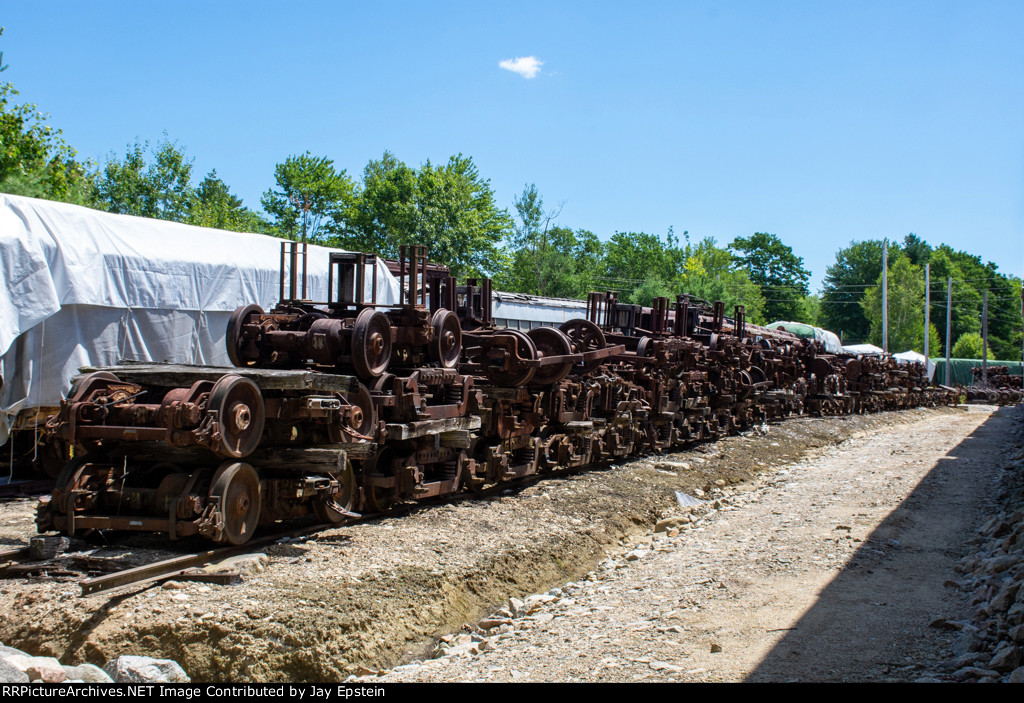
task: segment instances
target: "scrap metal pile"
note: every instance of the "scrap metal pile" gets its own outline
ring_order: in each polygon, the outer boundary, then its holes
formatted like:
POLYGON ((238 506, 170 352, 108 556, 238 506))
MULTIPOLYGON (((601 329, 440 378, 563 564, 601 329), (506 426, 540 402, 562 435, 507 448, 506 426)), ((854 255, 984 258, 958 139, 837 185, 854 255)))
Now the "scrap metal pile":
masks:
POLYGON ((983 370, 982 366, 976 366, 971 369, 973 377, 973 385, 963 391, 968 402, 1005 405, 1019 403, 1024 401, 1024 376, 1012 374, 1008 366, 989 366, 983 370))
POLYGON ((305 300, 305 278, 298 276, 299 250, 283 251, 279 304, 268 313, 254 304, 235 311, 225 339, 235 369, 135 364, 96 370, 78 377, 59 413, 47 421, 48 435, 71 460, 63 467, 51 496, 40 503, 38 529, 74 535, 101 529, 157 531, 174 538, 198 534, 217 542, 244 544, 260 525, 312 514, 327 523, 387 510, 394 502, 475 490, 520 477, 671 449, 726 435, 792 415, 861 413, 954 403, 953 389, 929 389, 921 364, 899 365, 890 358, 826 354, 818 343, 746 324, 741 306, 727 319, 723 303, 657 298, 651 308, 620 303, 614 293, 591 293, 586 318, 524 332, 493 325, 490 280, 455 281, 444 266, 428 263, 423 247, 403 247, 400 260, 387 262, 402 287, 398 306, 377 304, 374 255, 332 252, 330 295, 325 304, 305 300))

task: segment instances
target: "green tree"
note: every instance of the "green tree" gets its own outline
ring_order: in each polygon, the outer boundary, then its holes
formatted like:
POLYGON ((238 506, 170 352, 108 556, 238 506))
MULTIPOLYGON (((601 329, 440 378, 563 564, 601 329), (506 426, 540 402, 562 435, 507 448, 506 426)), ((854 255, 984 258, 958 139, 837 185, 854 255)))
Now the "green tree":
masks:
POLYGON ((553 226, 547 233, 545 246, 534 252, 528 249, 512 247, 509 254, 510 266, 495 277, 495 285, 498 289, 561 298, 583 298, 591 291, 598 287, 597 280, 603 258, 603 245, 593 232, 553 226))
MULTIPOLYGON (((820 295, 807 295, 799 301, 798 321, 815 326, 821 326, 821 318, 822 314, 821 299, 820 295)), ((768 322, 773 321, 767 314, 768 322)))
POLYGON ((345 245, 354 249, 396 256, 398 244, 414 242, 418 232, 419 219, 416 171, 386 151, 380 160, 371 160, 364 169, 361 188, 357 189, 349 231, 344 240, 345 245))
MULTIPOLYGON (((0 192, 84 204, 90 199, 92 174, 90 165, 77 162, 75 150, 64 141, 61 131, 47 123, 48 117, 40 112, 34 103, 17 104, 16 98, 19 94, 11 82, 0 82, 0 192)), ((0 51, 0 73, 8 69, 3 63, 0 51)))
POLYGON ((932 249, 929 244, 913 233, 909 233, 904 239, 902 249, 914 266, 922 267, 927 263, 929 263, 932 249))
POLYGON ((332 160, 325 157, 314 157, 308 151, 304 154, 290 157, 275 166, 276 190, 268 189, 261 198, 262 207, 273 219, 273 232, 279 236, 304 242, 328 243, 346 231, 355 197, 355 185, 344 170, 337 171, 332 160))
POLYGON ((954 342, 969 332, 981 332, 981 321, 982 295, 970 284, 966 282, 965 277, 959 265, 951 255, 952 251, 945 245, 932 251, 930 256, 931 320, 936 326, 938 338, 930 341, 931 349, 945 349, 946 331, 946 304, 948 279, 952 278, 952 291, 951 340, 954 342))
MULTIPOLYGON (((1022 321, 1020 307, 1020 279, 1000 273, 996 264, 989 262, 983 263, 980 257, 963 251, 955 251, 946 245, 941 245, 933 254, 945 253, 960 271, 965 286, 972 288, 974 293, 961 298, 954 291, 954 313, 960 312, 963 317, 972 316, 976 322, 971 323, 971 331, 980 331, 980 319, 983 295, 986 290, 989 294, 989 346, 996 358, 1011 360, 1020 358, 1022 321)), ((954 333, 959 330, 954 321, 954 333)))
POLYGON ((718 246, 713 238, 705 238, 695 245, 688 243, 683 250, 684 261, 679 274, 673 284, 673 293, 686 293, 709 302, 721 301, 725 303, 727 315, 731 315, 735 306, 740 305, 745 307, 746 319, 755 324, 765 324, 765 301, 757 284, 751 280, 746 270, 738 267, 729 251, 718 246))
POLYGON ((737 237, 728 248, 740 254, 733 255, 736 264, 747 272, 749 278, 758 285, 765 300, 765 315, 768 321, 787 320, 797 320, 803 311, 802 299, 809 295, 808 284, 810 273, 803 266, 803 259, 795 255, 790 247, 785 245, 777 235, 758 232, 749 237, 737 237))
POLYGON ((419 242, 428 246, 434 260, 446 263, 456 277, 490 275, 506 264, 499 245, 511 229, 512 221, 507 211, 497 207, 490 181, 481 177, 471 158, 460 154, 451 157, 445 166, 435 167, 428 160, 419 170, 417 176, 418 208, 420 219, 417 235, 419 242))
POLYGON ((686 254, 671 228, 664 243, 657 235, 639 232, 616 232, 605 244, 604 271, 603 279, 609 288, 619 290, 621 300, 646 305, 651 305, 650 293, 654 291, 669 291, 671 283, 678 279, 686 254))
MULTIPOLYGON (((584 295, 587 291, 581 291, 580 273, 588 269, 591 275, 596 270, 596 262, 588 253, 587 248, 570 229, 551 226, 561 212, 561 206, 545 212, 543 201, 534 184, 529 184, 514 202, 518 220, 511 237, 509 252, 510 267, 499 276, 498 283, 506 289, 535 295, 569 297, 584 295), (577 255, 583 258, 577 262, 577 255)), ((599 260, 601 248, 598 244, 596 250, 599 260)), ((587 233, 594 241, 594 235, 587 233)))
MULTIPOLYGON (((980 334, 973 332, 968 332, 958 338, 953 346, 952 353, 952 358, 975 359, 981 359, 983 350, 983 339, 980 334)), ((990 347, 987 357, 990 360, 995 358, 990 347)))
POLYGON ((241 199, 231 193, 227 184, 217 176, 216 170, 212 170, 204 179, 195 190, 195 195, 188 213, 187 222, 194 225, 241 232, 265 232, 269 230, 269 224, 258 215, 244 206, 241 199))
POLYGON ((365 169, 362 187, 356 193, 346 227, 340 239, 342 246, 397 257, 401 244, 421 244, 427 246, 431 260, 446 263, 456 277, 491 275, 507 266, 506 255, 498 246, 511 229, 512 222, 506 210, 496 207, 490 181, 481 177, 471 158, 460 155, 452 156, 444 166, 436 166, 429 161, 414 171, 388 152, 380 161, 371 161, 365 169))
MULTIPOLYGON (((922 351, 924 331, 924 278, 921 268, 913 265, 906 254, 901 253, 890 260, 888 283, 888 350, 895 352, 909 350, 922 351)), ((870 324, 870 342, 883 347, 882 328, 883 311, 882 300, 882 277, 880 273, 876 285, 866 290, 861 305, 870 324)))
POLYGON ((671 228, 664 243, 658 236, 644 233, 616 233, 605 245, 605 273, 602 281, 620 292, 620 300, 649 306, 656 295, 672 298, 680 293, 709 302, 724 301, 730 314, 734 305, 745 305, 748 320, 755 323, 764 323, 764 300, 759 288, 749 277, 746 271, 738 266, 729 251, 718 246, 713 238, 706 238, 695 244, 690 243, 688 233, 684 232, 682 245, 671 228))
POLYGON ((147 164, 145 152, 149 142, 137 142, 128 146, 123 162, 111 154, 97 180, 94 197, 96 206, 109 212, 182 222, 187 221, 195 196, 191 181, 192 160, 187 158, 183 149, 169 140, 165 134, 163 139, 151 153, 152 160, 147 164))
MULTIPOLYGON (((827 268, 821 298, 822 313, 821 318, 822 325, 837 334, 842 334, 845 343, 852 344, 867 341, 871 332, 871 325, 860 303, 865 290, 875 285, 882 270, 882 240, 868 240, 861 242, 851 242, 850 246, 837 252, 835 263, 827 268)), ((898 246, 889 244, 890 259, 898 254, 898 246)))

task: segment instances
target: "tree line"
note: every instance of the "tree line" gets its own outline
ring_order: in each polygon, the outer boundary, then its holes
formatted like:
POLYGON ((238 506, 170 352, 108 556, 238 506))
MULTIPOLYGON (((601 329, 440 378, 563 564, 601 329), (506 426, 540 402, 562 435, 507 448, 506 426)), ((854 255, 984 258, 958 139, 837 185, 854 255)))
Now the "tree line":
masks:
MULTIPOLYGON (((274 167, 273 184, 261 195, 259 211, 246 206, 213 170, 196 183, 187 151, 166 135, 154 146, 136 140, 121 156, 110 154, 102 166, 82 159, 33 104, 18 104, 14 85, 0 81, 0 192, 70 202, 108 211, 236 231, 244 231, 395 257, 403 244, 426 244, 432 260, 447 264, 455 277, 492 277, 496 289, 553 297, 581 298, 593 290, 616 290, 623 301, 649 305, 653 297, 685 293, 699 299, 745 306, 748 320, 758 325, 787 319, 822 326, 841 334, 845 343, 881 342, 881 239, 854 242, 838 252, 819 295, 809 293, 810 274, 799 257, 775 234, 760 232, 736 238, 724 247, 709 236, 693 242, 688 233, 615 232, 605 240, 593 232, 560 224, 562 206, 547 208, 537 188, 530 183, 514 201, 513 213, 498 207, 490 181, 482 176, 472 158, 458 153, 442 164, 408 165, 389 152, 369 162, 355 178, 328 158, 307 153, 288 156, 274 167)), ((933 247, 911 233, 901 243, 889 242, 889 347, 922 350, 924 333, 924 264, 930 264, 932 293, 930 352, 944 353, 946 279, 953 278, 952 336, 954 356, 980 357, 980 310, 983 291, 989 291, 989 340, 992 358, 1018 359, 1021 347, 1020 278, 998 273, 996 265, 943 244, 933 247)))
MULTIPOLYGON (((890 350, 923 349, 925 305, 925 264, 930 268, 929 355, 945 354, 948 287, 951 279, 950 332, 951 356, 961 358, 982 358, 982 313, 984 294, 988 292, 988 327, 989 358, 1018 361, 1021 357, 1022 331, 1021 304, 1021 278, 1000 273, 996 264, 982 261, 980 257, 944 244, 933 247, 911 232, 900 242, 888 242, 888 332, 890 350)), ((828 267, 823 283, 820 323, 858 341, 862 340, 881 345, 882 331, 882 239, 872 239, 854 243, 838 252, 835 263, 828 267)))

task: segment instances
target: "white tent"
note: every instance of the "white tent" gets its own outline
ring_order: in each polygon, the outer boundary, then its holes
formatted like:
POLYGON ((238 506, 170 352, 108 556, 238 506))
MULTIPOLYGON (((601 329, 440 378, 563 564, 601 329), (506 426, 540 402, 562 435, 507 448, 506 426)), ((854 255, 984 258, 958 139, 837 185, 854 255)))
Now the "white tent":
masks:
POLYGON ((910 350, 904 352, 893 354, 893 358, 902 363, 908 363, 915 362, 925 364, 929 381, 932 379, 936 368, 934 362, 926 358, 923 354, 910 350))
MULTIPOLYGON (((5 442, 15 417, 23 410, 58 406, 79 366, 113 364, 122 359, 228 366, 224 341, 228 317, 237 307, 255 302, 268 310, 279 298, 280 239, 263 235, 222 231, 157 220, 105 213, 73 205, 0 194, 0 265, 6 282, 0 293, 0 444, 5 442)), ((307 295, 314 300, 327 300, 328 248, 309 246, 307 295)), ((383 262, 378 260, 378 303, 397 303, 399 286, 383 262)))

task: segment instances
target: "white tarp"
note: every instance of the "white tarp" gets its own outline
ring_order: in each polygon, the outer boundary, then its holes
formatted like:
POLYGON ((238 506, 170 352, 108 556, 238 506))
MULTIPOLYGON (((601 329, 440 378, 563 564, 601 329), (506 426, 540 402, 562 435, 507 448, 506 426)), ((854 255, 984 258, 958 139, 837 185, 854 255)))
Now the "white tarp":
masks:
POLYGON ((839 337, 831 331, 815 327, 815 339, 823 344, 828 352, 835 354, 841 353, 843 349, 839 337))
POLYGON ((842 350, 847 353, 855 355, 880 355, 884 353, 883 349, 871 344, 861 344, 857 345, 847 345, 842 347, 842 350))
POLYGON ((926 358, 923 354, 910 350, 904 352, 893 354, 893 358, 902 363, 908 363, 915 362, 925 364, 926 367, 928 380, 931 381, 933 377, 936 368, 934 362, 926 358))
MULTIPOLYGON (((0 444, 4 443, 14 417, 20 410, 58 405, 80 365, 110 365, 124 359, 228 366, 224 340, 228 317, 238 306, 255 303, 269 310, 279 299, 280 239, 263 235, 222 231, 157 220, 105 213, 73 205, 0 194, 0 265, 6 282, 0 293, 0 444)), ((309 246, 307 297, 322 301, 327 299, 328 248, 309 246)), ((377 260, 378 302, 391 305, 398 301, 398 283, 381 260, 377 260)))

